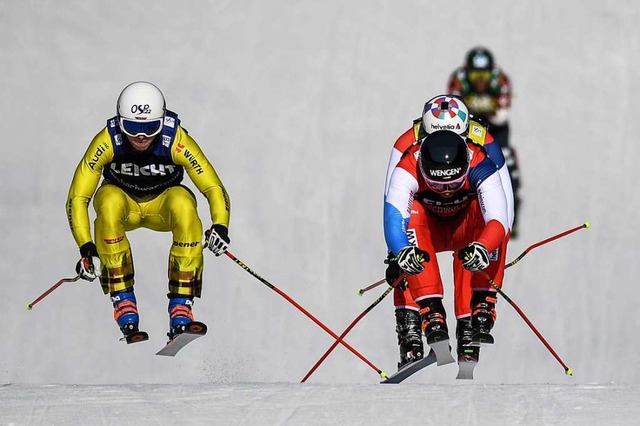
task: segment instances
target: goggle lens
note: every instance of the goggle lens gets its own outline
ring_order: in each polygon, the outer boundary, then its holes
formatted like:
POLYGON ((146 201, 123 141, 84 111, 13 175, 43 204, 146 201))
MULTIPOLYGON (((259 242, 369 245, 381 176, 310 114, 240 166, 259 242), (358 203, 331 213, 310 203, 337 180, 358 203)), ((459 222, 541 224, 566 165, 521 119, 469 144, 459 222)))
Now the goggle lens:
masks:
POLYGON ((445 194, 454 192, 461 188, 464 184, 466 179, 466 174, 459 178, 445 183, 433 181, 433 180, 424 178, 427 184, 433 191, 440 193, 445 194))
POLYGON ((161 131, 163 122, 162 118, 156 120, 146 121, 136 121, 120 118, 120 127, 123 132, 128 135, 134 137, 142 135, 142 136, 151 137, 157 135, 161 131))
POLYGON ((471 83, 484 82, 488 82, 491 78, 492 72, 488 70, 473 70, 475 71, 470 71, 468 74, 468 78, 471 83))

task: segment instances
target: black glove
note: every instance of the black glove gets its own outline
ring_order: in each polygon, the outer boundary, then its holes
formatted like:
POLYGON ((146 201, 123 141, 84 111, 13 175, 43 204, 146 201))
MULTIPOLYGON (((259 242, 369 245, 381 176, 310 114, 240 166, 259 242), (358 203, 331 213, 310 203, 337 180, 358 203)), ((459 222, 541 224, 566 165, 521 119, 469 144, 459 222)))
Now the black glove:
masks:
POLYGON ((458 257, 462 262, 462 266, 466 269, 472 272, 477 272, 486 269, 489 265, 489 252, 483 244, 476 242, 472 242, 466 247, 458 251, 458 257))
POLYGON ((226 226, 219 224, 214 224, 205 233, 205 240, 204 247, 209 249, 213 252, 215 256, 219 256, 223 254, 227 251, 230 240, 228 236, 228 230, 226 226))
POLYGON ((387 283, 392 287, 400 289, 401 291, 405 291, 407 287, 407 282, 406 278, 399 279, 404 272, 399 266, 396 257, 391 253, 389 253, 387 259, 383 262, 388 265, 385 274, 385 278, 387 283))
POLYGON ((421 273, 424 269, 423 262, 429 262, 430 258, 429 254, 425 251, 417 247, 411 245, 402 248, 398 253, 398 265, 403 271, 411 275, 415 275, 421 273))
POLYGON ((80 251, 81 259, 77 262, 75 270, 80 276, 80 278, 89 281, 93 281, 97 278, 96 267, 94 259, 97 259, 97 263, 99 263, 99 258, 96 246, 93 242, 87 242, 80 247, 80 251))

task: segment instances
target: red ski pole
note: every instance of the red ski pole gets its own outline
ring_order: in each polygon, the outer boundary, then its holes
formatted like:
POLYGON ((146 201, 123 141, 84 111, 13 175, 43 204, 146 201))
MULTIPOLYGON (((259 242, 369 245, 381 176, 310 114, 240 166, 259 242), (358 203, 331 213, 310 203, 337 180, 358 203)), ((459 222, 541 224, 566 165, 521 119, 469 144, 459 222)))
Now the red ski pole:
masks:
POLYGON ((542 335, 536 328, 524 313, 518 306, 518 305, 509 298, 486 272, 480 270, 480 272, 489 282, 494 289, 512 306, 550 352, 563 367, 567 375, 572 375, 572 369, 566 365, 551 346, 542 335))
POLYGON ((364 288, 358 290, 358 295, 361 296, 367 291, 368 291, 386 282, 386 279, 382 279, 382 280, 376 282, 364 288))
POLYGON ((275 286, 270 283, 252 270, 245 264, 228 251, 225 254, 232 260, 246 271, 268 287, 284 298, 319 326, 326 332, 331 335, 334 339, 338 339, 340 343, 378 373, 381 378, 386 378, 387 374, 372 363, 346 342, 340 339, 338 335, 321 322, 289 296, 275 286))
POLYGON ((377 299, 368 307, 357 317, 353 321, 343 332, 338 338, 309 371, 300 382, 303 383, 311 376, 320 365, 330 354, 335 348, 357 323, 370 311, 386 297, 393 289, 390 285, 381 296, 377 299))
POLYGON ((509 268, 517 263, 529 252, 535 248, 565 236, 582 229, 586 229, 590 227, 590 222, 587 221, 581 225, 570 229, 541 241, 532 245, 525 249, 523 253, 522 253, 512 261, 505 266, 505 268, 509 268))
MULTIPOLYGON (((577 231, 581 229, 585 229, 590 227, 590 222, 587 221, 581 225, 558 234, 536 243, 530 246, 523 251, 519 256, 509 263, 505 265, 505 268, 509 268, 517 263, 527 254, 534 249, 540 246, 570 234, 577 231)), ((384 283, 386 281, 383 279, 369 286, 358 290, 358 295, 362 296, 366 292, 384 283)))
POLYGON ((77 277, 71 278, 64 278, 60 280, 51 287, 32 302, 27 304, 26 307, 27 310, 31 310, 35 304, 39 302, 60 286, 62 284, 66 282, 74 282, 79 280, 80 279, 80 275, 75 276, 77 277))

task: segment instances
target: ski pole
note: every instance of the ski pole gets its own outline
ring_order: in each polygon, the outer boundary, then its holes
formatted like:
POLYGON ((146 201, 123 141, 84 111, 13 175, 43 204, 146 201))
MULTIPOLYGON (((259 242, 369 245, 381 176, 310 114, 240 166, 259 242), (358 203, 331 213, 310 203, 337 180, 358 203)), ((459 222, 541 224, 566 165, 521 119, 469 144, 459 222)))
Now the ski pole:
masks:
MULTIPOLYGON (((558 234, 536 243, 528 247, 517 257, 512 261, 505 265, 505 269, 515 265, 517 263, 527 254, 534 249, 540 246, 565 236, 582 229, 586 229, 590 227, 590 222, 587 221, 581 225, 568 230, 558 234)), ((369 286, 358 290, 358 295, 361 296, 366 292, 384 283, 386 281, 383 279, 369 286)))
POLYGON ((489 282, 494 289, 512 306, 550 352, 556 359, 561 365, 564 369, 566 374, 571 376, 573 372, 571 368, 566 365, 551 346, 519 307, 513 300, 509 298, 488 274, 483 271, 479 271, 489 282))
POLYGON ((386 282, 386 279, 381 279, 383 280, 377 281, 378 282, 372 284, 369 286, 358 290, 358 295, 361 296, 367 291, 368 291, 386 282))
POLYGON ((590 222, 587 221, 581 225, 568 230, 548 238, 532 245, 525 249, 523 253, 522 253, 512 261, 505 266, 505 268, 509 268, 519 262, 527 253, 540 246, 565 236, 582 229, 586 229, 590 227, 590 222))
POLYGON ((66 282, 74 282, 79 280, 80 279, 80 275, 75 276, 77 277, 69 278, 64 278, 60 280, 51 287, 32 302, 27 304, 26 307, 27 310, 31 310, 35 304, 39 302, 60 286, 62 284, 66 282))
POLYGON ((246 271, 268 287, 284 298, 319 326, 326 332, 331 335, 334 339, 338 339, 340 343, 369 366, 375 370, 379 374, 381 378, 386 378, 387 376, 386 372, 377 367, 346 342, 340 339, 339 336, 316 318, 292 298, 252 270, 245 264, 228 251, 224 253, 232 260, 246 271))
POLYGON ((353 321, 343 332, 338 338, 309 371, 300 382, 303 383, 312 375, 319 366, 330 354, 335 348, 357 323, 369 312, 387 296, 393 289, 390 285, 381 296, 377 299, 368 307, 357 317, 353 321))

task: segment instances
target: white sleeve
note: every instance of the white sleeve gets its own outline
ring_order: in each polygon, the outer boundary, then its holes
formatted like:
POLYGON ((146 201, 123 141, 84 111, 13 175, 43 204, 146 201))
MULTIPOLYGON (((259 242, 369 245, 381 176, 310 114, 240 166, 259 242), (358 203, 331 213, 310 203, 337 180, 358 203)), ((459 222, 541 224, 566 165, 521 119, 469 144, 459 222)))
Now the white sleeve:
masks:
POLYGON ((514 220, 515 215, 514 210, 514 197, 513 190, 509 173, 506 163, 499 169, 499 173, 503 188, 505 193, 507 205, 507 213, 509 228, 511 231, 514 220))
POLYGON ((403 153, 394 147, 392 150, 389 161, 386 176, 384 195, 386 196, 388 192, 391 176, 400 159, 403 153))
POLYGON ((505 230, 510 229, 510 222, 513 218, 513 214, 509 217, 509 209, 507 201, 507 196, 504 189, 500 173, 493 173, 485 180, 481 182, 477 189, 479 202, 481 210, 485 223, 487 223, 491 220, 496 220, 501 223, 505 230))

